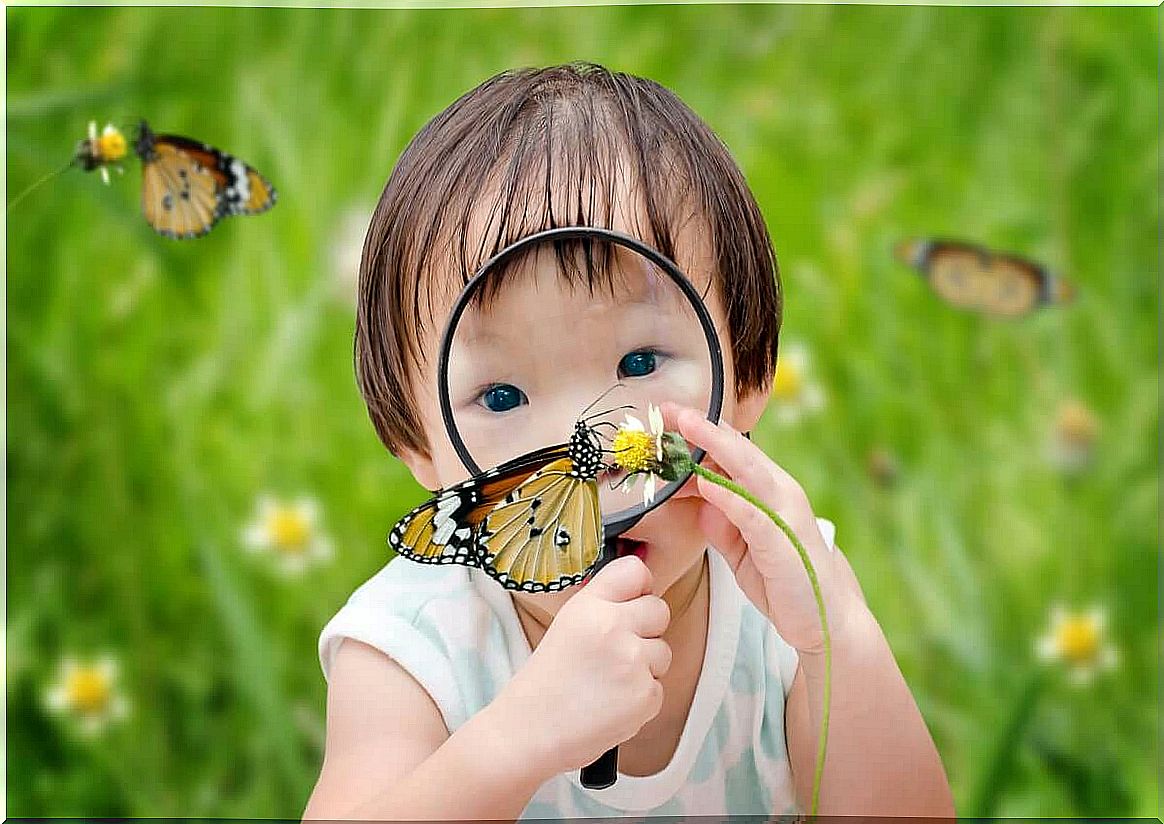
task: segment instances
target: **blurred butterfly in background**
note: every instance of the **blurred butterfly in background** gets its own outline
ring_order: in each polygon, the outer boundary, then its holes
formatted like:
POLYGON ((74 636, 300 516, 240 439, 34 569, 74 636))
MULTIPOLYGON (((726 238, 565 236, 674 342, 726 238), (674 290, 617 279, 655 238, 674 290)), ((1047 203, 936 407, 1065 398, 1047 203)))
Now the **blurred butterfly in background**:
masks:
POLYGON ((596 476, 605 468, 601 444, 596 429, 579 418, 569 442, 527 453, 445 490, 404 516, 393 528, 388 538, 389 547, 405 558, 427 564, 457 564, 480 568, 505 588, 528 592, 554 592, 581 583, 598 561, 603 547, 603 531, 596 476))
MULTIPOLYGON (((224 216, 257 214, 275 205, 277 194, 273 186, 254 168, 231 155, 201 142, 181 136, 155 133, 143 119, 131 147, 143 163, 142 209, 147 222, 161 235, 176 239, 190 239, 205 235, 224 216)), ((73 163, 85 171, 99 170, 105 183, 109 182, 108 168, 116 166, 127 154, 127 141, 120 131, 110 124, 98 136, 95 122, 90 122, 88 137, 77 143, 73 163)))
POLYGON ((1014 254, 990 250, 974 243, 940 239, 909 239, 895 246, 895 256, 924 275, 936 293, 947 302, 958 307, 1006 317, 1017 317, 1025 315, 1044 305, 1068 303, 1075 297, 1075 288, 1071 283, 1053 275, 1042 265, 1014 254))

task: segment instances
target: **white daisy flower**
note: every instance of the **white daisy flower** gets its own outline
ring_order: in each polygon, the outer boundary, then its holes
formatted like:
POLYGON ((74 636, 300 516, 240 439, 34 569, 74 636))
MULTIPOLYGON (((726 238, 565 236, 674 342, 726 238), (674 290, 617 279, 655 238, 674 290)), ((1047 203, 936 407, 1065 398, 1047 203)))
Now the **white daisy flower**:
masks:
POLYGON ((258 499, 255 518, 242 532, 242 543, 250 552, 273 554, 277 568, 288 576, 301 574, 310 564, 329 561, 334 553, 332 541, 320 528, 319 504, 314 499, 303 497, 292 503, 285 503, 268 494, 263 494, 258 499))
MULTIPOLYGON (((88 126, 88 141, 89 151, 95 159, 102 164, 97 168, 105 185, 110 185, 110 178, 107 164, 114 163, 124 158, 127 152, 127 142, 121 132, 111 124, 107 124, 99 136, 96 121, 90 120, 88 126)), ((117 170, 120 174, 124 173, 123 167, 117 166, 117 170)))
POLYGON ((811 363, 807 346, 798 342, 791 342, 782 347, 773 381, 772 396, 776 403, 775 410, 777 421, 785 426, 794 424, 807 414, 822 410, 826 400, 823 388, 811 378, 811 363))
POLYGON ((129 703, 117 686, 119 667, 117 662, 111 655, 105 655, 93 661, 83 662, 71 656, 64 657, 58 666, 57 677, 44 693, 44 702, 47 709, 54 714, 69 718, 86 737, 95 737, 111 723, 125 718, 129 711, 129 703))
POLYGON ((648 413, 649 431, 640 419, 628 413, 615 436, 612 443, 616 463, 630 473, 624 480, 621 487, 624 492, 629 492, 639 475, 644 475, 643 503, 648 506, 654 501, 657 478, 651 470, 661 465, 663 458, 663 444, 664 424, 660 409, 648 402, 648 413))
POLYGON ((1047 663, 1063 662, 1068 668, 1070 682, 1078 686, 1090 683, 1099 670, 1112 670, 1118 663, 1119 657, 1116 649, 1106 637, 1106 611, 1096 604, 1082 612, 1073 613, 1060 604, 1051 609, 1050 626, 1047 632, 1036 640, 1035 647, 1036 657, 1047 663))

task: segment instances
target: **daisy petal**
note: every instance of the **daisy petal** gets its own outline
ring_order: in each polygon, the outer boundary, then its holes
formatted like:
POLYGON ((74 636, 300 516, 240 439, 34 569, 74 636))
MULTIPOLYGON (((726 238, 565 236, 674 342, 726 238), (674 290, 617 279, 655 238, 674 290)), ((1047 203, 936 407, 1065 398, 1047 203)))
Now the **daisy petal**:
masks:
POLYGON ((309 527, 314 527, 318 522, 320 507, 318 502, 315 499, 303 497, 297 503, 296 508, 300 516, 305 520, 309 527))
POLYGON ((244 547, 253 552, 269 549, 271 544, 270 535, 269 531, 262 523, 254 523, 246 527, 242 533, 242 542, 244 547))
POLYGON ((1040 661, 1049 662, 1058 659, 1059 655, 1058 646, 1053 636, 1041 636, 1036 642, 1035 647, 1036 656, 1040 661))
POLYGON ((649 506, 653 503, 655 496, 656 477, 652 474, 648 474, 644 482, 644 504, 649 506))
POLYGON ((648 403, 648 417, 652 433, 656 435, 662 435, 664 424, 660 408, 648 403))

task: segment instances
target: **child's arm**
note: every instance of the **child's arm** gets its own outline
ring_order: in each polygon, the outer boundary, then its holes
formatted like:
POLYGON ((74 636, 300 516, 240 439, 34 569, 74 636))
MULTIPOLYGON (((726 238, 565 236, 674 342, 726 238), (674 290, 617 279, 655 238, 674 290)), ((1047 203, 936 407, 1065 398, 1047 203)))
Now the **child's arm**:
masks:
MULTIPOLYGON (((820 791, 820 815, 859 813, 872 816, 900 816, 955 817, 953 801, 940 757, 883 633, 861 598, 861 608, 849 613, 840 631, 832 633, 832 687, 826 764, 820 791)), ((790 758, 802 809, 808 809, 811 797, 823 705, 824 650, 799 652, 799 664, 786 705, 786 726, 790 758)), ((847 561, 837 547, 835 563, 853 575, 847 561)), ((853 589, 860 593, 853 576, 853 589)))
POLYGON ((365 645, 345 640, 337 654, 329 682, 326 753, 321 775, 303 816, 307 819, 421 820, 516 819, 541 784, 554 775, 589 764, 611 746, 632 737, 660 710, 663 690, 658 680, 670 666, 671 650, 660 637, 671 618, 666 602, 650 593, 651 575, 640 559, 630 556, 612 561, 563 606, 533 654, 494 700, 450 736, 437 706, 417 681, 388 657, 365 645))
MULTIPOLYGON (((690 443, 704 449, 713 464, 782 516, 801 541, 813 564, 828 616, 832 648, 832 690, 827 751, 818 809, 820 815, 955 816, 952 798, 939 755, 878 624, 866 606, 861 590, 843 553, 825 546, 807 497, 796 481, 753 444, 725 423, 713 425, 697 412, 664 405, 664 414, 690 443)), ((788 697, 786 719, 789 752, 801 808, 809 811, 823 704, 824 655, 818 608, 800 556, 783 532, 759 509, 730 491, 699 478, 696 488, 705 501, 699 523, 714 547, 724 555, 745 595, 772 621, 783 638, 798 651, 800 663, 788 697)))
POLYGON ((512 763, 513 752, 499 732, 491 729, 488 712, 478 713, 450 737, 437 706, 419 683, 393 660, 359 641, 344 639, 331 669, 328 692, 326 755, 319 780, 304 812, 304 819, 365 819, 416 820, 434 818, 514 819, 536 791, 539 778, 530 771, 529 764, 512 763))

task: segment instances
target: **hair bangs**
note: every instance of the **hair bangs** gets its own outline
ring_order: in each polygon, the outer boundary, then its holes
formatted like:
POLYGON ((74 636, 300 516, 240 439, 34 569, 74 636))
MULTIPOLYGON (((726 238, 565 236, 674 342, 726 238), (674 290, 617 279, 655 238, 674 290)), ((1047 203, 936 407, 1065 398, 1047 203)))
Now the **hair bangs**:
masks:
MULTIPOLYGON (((377 206, 362 255, 355 345, 357 379, 380 438, 393 451, 402 446, 424 448, 424 435, 410 396, 409 380, 429 357, 424 344, 457 294, 481 267, 514 242, 545 229, 590 225, 629 233, 675 262, 697 284, 703 281, 723 298, 728 318, 737 391, 765 386, 774 372, 781 304, 775 257, 761 213, 729 151, 706 124, 672 92, 654 82, 585 62, 538 69, 513 70, 494 76, 462 96, 423 127, 400 156, 377 206), (711 257, 695 272, 697 247, 711 257)), ((615 244, 597 239, 579 238, 552 241, 559 274, 573 285, 591 290, 615 288, 615 244)), ((478 295, 486 304, 541 246, 535 246, 501 263, 478 295)))

